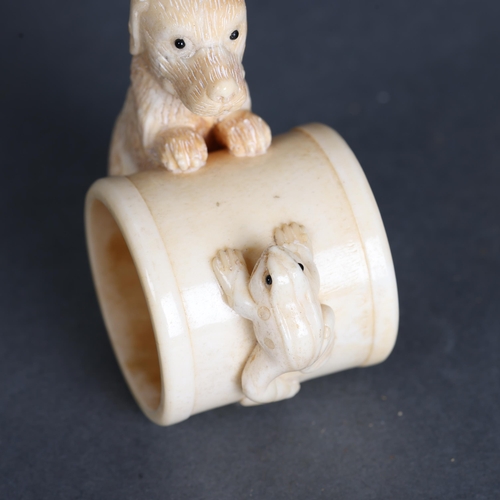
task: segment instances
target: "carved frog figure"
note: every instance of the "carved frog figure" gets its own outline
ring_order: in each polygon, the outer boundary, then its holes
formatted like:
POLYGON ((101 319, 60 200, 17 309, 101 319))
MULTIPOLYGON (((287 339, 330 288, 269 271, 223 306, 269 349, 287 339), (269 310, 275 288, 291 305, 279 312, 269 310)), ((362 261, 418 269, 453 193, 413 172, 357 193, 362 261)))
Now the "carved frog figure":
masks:
POLYGON ((274 235, 275 244, 263 252, 250 277, 241 251, 229 249, 219 251, 213 261, 213 269, 220 284, 227 304, 236 312, 253 323, 257 343, 243 370, 242 389, 246 397, 240 402, 245 405, 251 405, 272 402, 292 397, 300 390, 299 375, 319 368, 329 358, 334 342, 334 313, 330 307, 320 303, 318 297, 320 285, 318 270, 313 260, 312 248, 308 236, 303 227, 295 222, 276 229, 274 235))

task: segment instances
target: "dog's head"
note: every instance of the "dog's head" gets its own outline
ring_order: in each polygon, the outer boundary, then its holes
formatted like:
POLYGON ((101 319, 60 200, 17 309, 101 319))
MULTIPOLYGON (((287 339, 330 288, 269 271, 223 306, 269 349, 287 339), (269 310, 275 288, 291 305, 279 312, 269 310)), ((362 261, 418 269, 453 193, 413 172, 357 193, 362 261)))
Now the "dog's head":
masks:
POLYGON ((201 116, 222 116, 241 107, 248 98, 242 63, 247 31, 245 0, 132 0, 129 26, 131 37, 131 53, 135 55, 144 54, 147 58, 151 71, 165 90, 177 96, 190 111, 201 116))

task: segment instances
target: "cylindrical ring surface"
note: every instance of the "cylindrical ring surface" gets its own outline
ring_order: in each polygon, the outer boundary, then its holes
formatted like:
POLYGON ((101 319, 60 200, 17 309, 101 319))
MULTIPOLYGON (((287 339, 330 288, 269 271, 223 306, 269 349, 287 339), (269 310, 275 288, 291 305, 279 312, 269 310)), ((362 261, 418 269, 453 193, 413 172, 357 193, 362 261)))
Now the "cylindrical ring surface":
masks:
POLYGON ((195 174, 174 175, 166 171, 148 171, 125 177, 98 180, 89 191, 86 204, 86 224, 90 258, 97 291, 110 338, 127 381, 143 411, 156 423, 167 425, 183 420, 192 414, 241 400, 241 371, 255 343, 252 324, 235 313, 225 304, 210 262, 220 248, 240 249, 251 268, 264 249, 272 244, 273 230, 281 224, 294 221, 305 226, 311 240, 321 279, 320 302, 332 307, 336 316, 336 342, 330 358, 318 371, 303 376, 303 380, 354 367, 382 362, 392 350, 397 335, 398 305, 395 276, 387 239, 377 206, 362 170, 352 152, 338 134, 324 125, 312 124, 275 138, 267 154, 253 158, 237 159, 225 151, 212 153, 206 166, 195 174))

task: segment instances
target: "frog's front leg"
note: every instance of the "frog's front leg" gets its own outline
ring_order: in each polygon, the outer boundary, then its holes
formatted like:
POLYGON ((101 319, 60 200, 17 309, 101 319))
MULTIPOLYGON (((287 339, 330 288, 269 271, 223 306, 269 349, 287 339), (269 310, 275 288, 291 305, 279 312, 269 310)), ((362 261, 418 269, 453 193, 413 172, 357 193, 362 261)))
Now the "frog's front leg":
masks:
POLYGON ((242 390, 246 397, 240 403, 245 406, 252 406, 258 404, 268 403, 290 398, 296 395, 300 389, 300 385, 296 373, 286 373, 286 370, 257 343, 252 353, 245 366, 242 377, 242 390))
POLYGON ((216 277, 221 287, 227 304, 238 314, 248 319, 254 319, 255 304, 248 290, 249 275, 244 258, 241 251, 232 249, 219 250, 212 262, 212 266, 216 277))
POLYGON ((284 224, 277 228, 274 233, 274 239, 277 245, 282 247, 290 251, 296 255, 307 269, 314 291, 319 293, 319 286, 320 282, 318 270, 314 262, 311 241, 304 227, 296 222, 288 224, 284 224))

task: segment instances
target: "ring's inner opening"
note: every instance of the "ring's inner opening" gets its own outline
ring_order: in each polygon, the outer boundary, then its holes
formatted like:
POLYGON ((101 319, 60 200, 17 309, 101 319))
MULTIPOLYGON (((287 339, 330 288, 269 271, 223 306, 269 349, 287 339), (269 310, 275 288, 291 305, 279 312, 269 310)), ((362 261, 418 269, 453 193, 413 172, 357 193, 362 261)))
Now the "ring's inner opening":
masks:
POLYGON ((89 227, 90 250, 93 257, 94 277, 102 310, 111 340, 123 372, 136 398, 153 411, 159 406, 161 394, 161 380, 160 367, 153 326, 143 290, 136 267, 124 238, 115 220, 104 204, 94 199, 90 214, 89 227))

